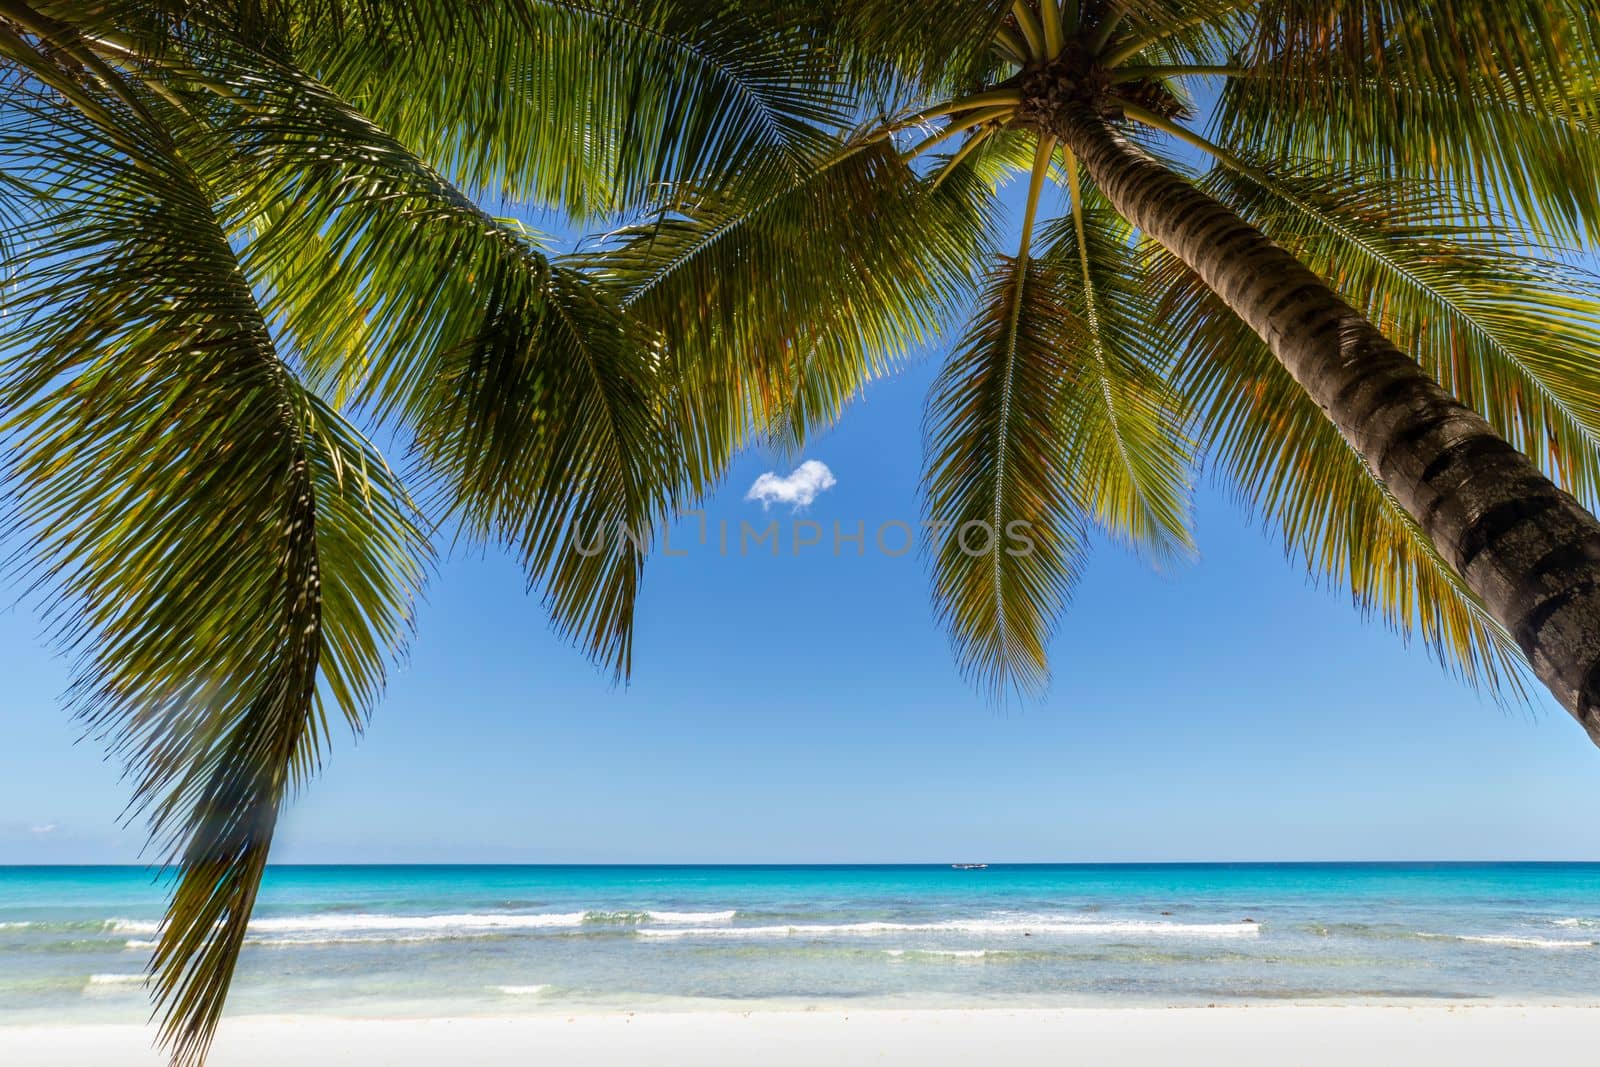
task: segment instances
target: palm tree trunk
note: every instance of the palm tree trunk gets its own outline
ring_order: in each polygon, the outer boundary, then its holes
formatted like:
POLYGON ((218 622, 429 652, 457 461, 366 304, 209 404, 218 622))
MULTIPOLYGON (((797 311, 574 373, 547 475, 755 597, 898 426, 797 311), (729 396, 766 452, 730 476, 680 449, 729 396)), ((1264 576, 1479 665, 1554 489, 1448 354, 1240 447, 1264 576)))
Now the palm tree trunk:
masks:
POLYGON ((1043 125, 1069 147, 1119 212, 1194 270, 1268 345, 1524 651, 1538 676, 1600 745, 1600 523, 1471 410, 1457 401, 1303 264, 1240 217, 1132 145, 1087 105, 1056 110, 1043 125))

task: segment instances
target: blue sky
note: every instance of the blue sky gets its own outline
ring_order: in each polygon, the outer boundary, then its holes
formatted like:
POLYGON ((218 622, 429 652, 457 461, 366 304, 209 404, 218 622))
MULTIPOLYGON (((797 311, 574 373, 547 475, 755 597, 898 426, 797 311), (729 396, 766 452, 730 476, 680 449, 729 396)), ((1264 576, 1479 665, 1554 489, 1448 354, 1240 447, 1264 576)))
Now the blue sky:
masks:
MULTIPOLYGON (((1163 575, 1111 545, 1100 547, 1053 646, 1056 682, 1047 701, 994 709, 962 682, 930 610, 924 569, 917 557, 833 556, 830 548, 723 557, 682 530, 688 556, 651 559, 641 608, 634 682, 616 689, 547 629, 514 564, 496 555, 447 561, 420 608, 417 637, 363 741, 339 743, 324 774, 286 817, 276 855, 281 861, 671 862, 1413 858, 1600 858, 1600 828, 1589 815, 1600 779, 1600 754, 1553 702, 1510 713, 1476 697, 1376 623, 1363 622, 1341 597, 1314 588, 1220 491, 1199 496, 1200 560, 1163 575)), ((141 835, 116 825, 126 794, 117 771, 58 709, 66 668, 41 645, 39 620, 24 607, 0 613, 7 744, 0 750, 0 862, 135 861, 141 835)), ((803 514, 824 526, 917 518, 921 401, 935 368, 927 362, 877 387, 808 452, 838 478, 803 514)), ((759 453, 745 458, 707 508, 710 519, 766 521, 744 494, 761 473, 793 468, 759 453)))

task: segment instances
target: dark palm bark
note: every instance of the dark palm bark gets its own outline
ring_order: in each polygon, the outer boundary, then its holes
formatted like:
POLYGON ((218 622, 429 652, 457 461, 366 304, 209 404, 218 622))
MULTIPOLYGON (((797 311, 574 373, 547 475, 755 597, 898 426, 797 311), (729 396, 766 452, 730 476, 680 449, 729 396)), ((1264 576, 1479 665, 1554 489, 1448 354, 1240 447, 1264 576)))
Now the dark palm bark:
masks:
POLYGON ((1540 679, 1600 745, 1600 523, 1490 427, 1483 418, 1457 401, 1300 262, 1234 213, 1136 148, 1089 105, 1057 107, 1033 120, 1067 144, 1119 212, 1193 269, 1266 343, 1522 648, 1540 679))

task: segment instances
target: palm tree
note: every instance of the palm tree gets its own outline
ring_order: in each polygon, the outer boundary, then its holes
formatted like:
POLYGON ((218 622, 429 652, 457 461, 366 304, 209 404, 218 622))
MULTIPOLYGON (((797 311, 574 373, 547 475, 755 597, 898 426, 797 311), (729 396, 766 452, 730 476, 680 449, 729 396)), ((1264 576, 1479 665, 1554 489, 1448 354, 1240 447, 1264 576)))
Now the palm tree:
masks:
POLYGON ((1527 665, 1600 741, 1600 527, 1582 506, 1600 499, 1600 308, 1568 250, 1600 236, 1600 18, 1584 0, 948 0, 914 7, 869 0, 0 0, 1 423, 6 444, 7 534, 78 668, 70 702, 134 774, 136 802, 178 875, 151 971, 174 1061, 198 1063, 214 1034, 283 802, 317 768, 332 711, 360 730, 400 646, 439 531, 517 552, 557 627, 612 673, 627 674, 642 555, 596 527, 647 533, 713 486, 739 449, 763 439, 795 450, 916 345, 956 334, 928 407, 926 512, 945 531, 931 556, 936 600, 964 668, 990 694, 1044 687, 1048 642, 1095 528, 1162 561, 1191 551, 1188 491, 1201 458, 1235 486, 1310 569, 1493 693, 1515 696, 1527 665), (533 232, 484 208, 499 201, 548 208, 611 233, 585 256, 552 256, 533 232), (366 436, 394 439, 410 456, 402 479, 366 436), (996 534, 1021 522, 1033 551, 1004 552, 996 534), (1008 224, 1002 186, 1020 178, 1024 210, 1008 224), (974 526, 988 530, 989 551, 968 552, 974 526), (1190 121, 1213 95, 1209 127, 1190 121))

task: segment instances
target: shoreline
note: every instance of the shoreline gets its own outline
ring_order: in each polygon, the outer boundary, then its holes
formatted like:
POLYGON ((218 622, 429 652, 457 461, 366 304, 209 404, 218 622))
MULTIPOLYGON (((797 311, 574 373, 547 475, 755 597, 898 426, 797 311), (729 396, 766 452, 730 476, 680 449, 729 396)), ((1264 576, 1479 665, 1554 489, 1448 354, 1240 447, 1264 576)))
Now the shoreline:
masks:
MULTIPOLYGON (((533 1057, 560 1057, 556 1062, 610 1067, 643 1063, 727 1067, 761 1061, 765 1067, 806 1067, 826 1060, 831 1066, 999 1063, 1028 1067, 1060 1064, 1066 1054, 1105 1063, 1326 1067, 1380 1063, 1487 1067, 1533 1058, 1542 1066, 1592 1063, 1592 1036, 1600 1026, 1600 1000, 1585 1003, 1520 1005, 1486 1001, 1416 1004, 1268 1004, 1168 1007, 869 1009, 555 1012, 507 1016, 384 1019, 265 1015, 225 1019, 209 1062, 210 1067, 276 1067, 284 1063, 315 1067, 367 1062, 408 1067, 455 1063, 494 1067, 526 1064, 533 1057)), ((156 1067, 165 1061, 152 1047, 155 1027, 129 1024, 28 1024, 0 1025, 0 1062, 42 1067, 156 1067)))

